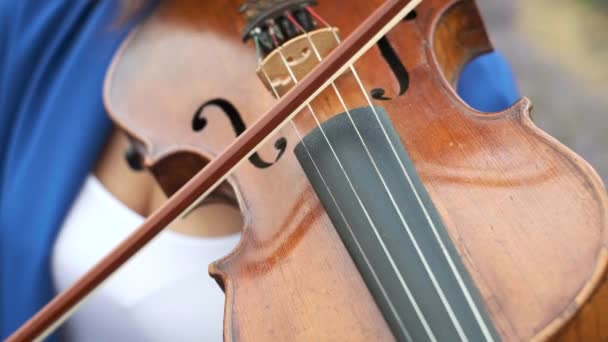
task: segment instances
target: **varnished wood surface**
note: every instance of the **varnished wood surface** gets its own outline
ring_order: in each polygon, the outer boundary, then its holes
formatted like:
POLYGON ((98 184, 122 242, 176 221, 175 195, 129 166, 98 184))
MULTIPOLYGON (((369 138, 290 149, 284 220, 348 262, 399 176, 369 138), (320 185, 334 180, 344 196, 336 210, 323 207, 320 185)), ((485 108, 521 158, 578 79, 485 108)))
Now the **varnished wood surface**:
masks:
MULTIPOLYGON (((376 103, 386 108, 438 210, 502 337, 506 340, 542 339, 552 337, 573 340, 607 336, 602 323, 606 308, 606 287, 597 288, 605 279, 607 210, 605 189, 589 164, 534 126, 529 118, 530 104, 525 98, 503 113, 478 113, 462 103, 451 86, 467 60, 491 48, 472 2, 425 0, 417 11, 417 19, 402 23, 387 36, 410 73, 410 88, 402 97, 376 103)), ((288 139, 288 152, 272 168, 258 169, 247 163, 230 179, 246 222, 242 242, 233 253, 211 266, 211 272, 223 283, 227 294, 225 332, 226 340, 390 340, 391 334, 291 151, 298 139, 288 126, 279 135, 288 139)), ((213 159, 235 137, 222 111, 211 108, 205 113, 210 125, 201 133, 190 130, 191 115, 202 102, 219 97, 231 101, 242 113, 247 124, 251 124, 275 102, 256 76, 255 50, 240 41, 240 30, 245 24, 236 11, 240 1, 178 1, 165 3, 125 44, 109 83, 105 100, 115 120, 141 142, 151 168, 168 156, 186 152, 202 161, 213 159)), ((347 36, 381 1, 321 2, 317 11, 347 36)), ((399 87, 377 51, 372 51, 355 64, 368 88, 385 87, 392 98, 399 87)), ((333 93, 326 92, 312 104, 322 121, 343 111, 333 93)), ((352 108, 366 104, 351 77, 345 76, 337 84, 352 108)), ((315 126, 306 110, 294 122, 305 133, 315 126)), ((174 160, 171 165, 187 177, 194 162, 174 160)), ((270 144, 259 151, 262 156, 272 161, 277 151, 270 144)), ((172 178, 172 184, 181 184, 186 180, 172 178)))
POLYGON ((550 339, 553 341, 608 341, 608 273, 601 276, 601 285, 594 290, 589 300, 585 302, 578 302, 576 307, 578 311, 573 319, 563 326, 557 334, 550 339))
MULTIPOLYGON (((329 85, 344 70, 362 54, 369 49, 385 34, 398 23, 397 17, 407 15, 421 1, 389 0, 377 8, 359 27, 304 79, 255 122, 254 126, 244 131, 212 161, 207 165, 174 194, 166 203, 147 218, 141 225, 67 289, 56 296, 32 317, 7 338, 7 342, 18 342, 44 339, 58 327, 75 309, 84 300, 115 272, 154 238, 166 227, 181 216, 186 215, 223 182, 242 161, 251 161, 255 151, 275 133, 314 97, 329 85)), ((108 72, 112 75, 117 63, 113 63, 108 72)), ((252 162, 258 169, 265 169, 258 163, 252 162)), ((193 123, 190 129, 197 131, 193 123)), ((161 121, 156 123, 161 125, 165 123, 161 121)))

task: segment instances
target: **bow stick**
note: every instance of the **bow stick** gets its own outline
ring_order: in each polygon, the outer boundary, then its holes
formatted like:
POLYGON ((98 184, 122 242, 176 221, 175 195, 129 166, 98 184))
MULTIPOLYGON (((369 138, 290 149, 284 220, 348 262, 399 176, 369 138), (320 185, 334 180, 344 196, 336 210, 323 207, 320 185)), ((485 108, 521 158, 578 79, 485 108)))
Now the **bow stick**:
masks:
POLYGON ((149 242, 169 224, 194 208, 219 185, 244 161, 251 155, 285 124, 345 71, 403 18, 415 8, 422 0, 388 0, 367 19, 300 82, 291 89, 276 105, 229 145, 220 155, 208 164, 157 210, 137 229, 67 290, 58 295, 8 338, 6 342, 24 342, 43 339, 51 333, 76 310, 77 306, 119 268, 149 242))

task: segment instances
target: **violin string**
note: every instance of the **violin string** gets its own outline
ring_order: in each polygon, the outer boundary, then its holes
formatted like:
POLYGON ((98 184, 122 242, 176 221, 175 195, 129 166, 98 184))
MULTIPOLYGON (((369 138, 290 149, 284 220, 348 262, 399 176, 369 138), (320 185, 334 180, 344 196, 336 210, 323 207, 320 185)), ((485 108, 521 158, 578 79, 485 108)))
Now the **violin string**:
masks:
MULTIPOLYGON (((350 187, 353 192, 358 203, 361 207, 366 218, 370 224, 375 235, 379 242, 402 286, 417 313, 431 340, 436 342, 436 340, 424 315, 420 309, 403 276, 399 271, 392 255, 389 251, 367 209, 359 195, 342 162, 330 141, 315 112, 311 107, 309 107, 310 113, 329 148, 350 187)), ((291 75, 292 79, 295 83, 299 82, 291 75)), ((282 59, 284 59, 282 52, 278 51, 282 59)))
MULTIPOLYGON (((377 121, 379 123, 385 137, 392 151, 394 156, 397 160, 403 173, 407 180, 409 185, 412 189, 417 201, 423 212, 427 221, 430 225, 434 236, 438 242, 441 250, 448 263, 471 310, 479 325, 486 340, 493 341, 494 339, 484 319, 483 319, 480 311, 473 299, 469 290, 466 286, 459 271, 456 266, 440 235, 436 226, 429 214, 427 208, 416 189, 410 176, 406 170, 403 162, 399 156, 395 147, 386 130, 381 122, 378 114, 354 66, 350 65, 351 71, 368 104, 372 110, 377 121)), ((306 5, 306 10, 316 19, 323 23, 326 27, 331 28, 328 22, 323 19, 320 15, 316 13, 312 7, 306 5)), ((331 30, 338 45, 341 41, 335 30, 331 30)))
MULTIPOLYGON (((315 112, 309 104, 309 111, 323 137, 330 149, 339 166, 364 213, 371 226, 373 231, 389 261, 405 292, 412 304, 427 334, 432 341, 437 341, 424 315, 420 309, 418 304, 412 294, 396 264, 392 255, 389 251, 380 235, 379 231, 368 212, 356 189, 333 146, 325 132, 315 112)), ((275 45, 277 45, 277 51, 292 81, 296 84, 299 82, 288 63, 283 53, 282 48, 275 40, 275 45)), ((336 91, 335 82, 330 82, 336 91)), ((274 37, 272 30, 270 32, 272 37, 274 37)), ((347 111, 349 110, 345 107, 347 111)))
MULTIPOLYGON (((289 121, 303 147, 312 163, 323 184, 331 198, 342 219, 346 225, 351 236, 362 256, 375 281, 378 285, 386 302, 387 302, 392 313, 396 319, 401 330, 408 341, 414 341, 397 312, 381 281, 363 249, 358 239, 354 233, 331 189, 322 174, 302 136, 298 128, 292 120, 289 121)), ((267 74, 259 51, 261 51, 257 35, 254 35, 253 37, 258 53, 258 64, 265 78, 277 99, 281 97, 267 74)), ((406 292, 408 296, 412 300, 414 300, 409 287, 406 292)), ((313 110, 311 104, 307 104, 308 109, 312 114, 313 110)), ((365 211, 361 200, 359 198, 359 203, 365 211)))
MULTIPOLYGON (((412 243, 444 306, 461 340, 469 341, 459 321, 443 291, 437 279, 421 249, 411 229, 398 205, 375 160, 357 126, 336 85, 332 82, 331 86, 336 94, 350 121, 361 143, 393 206, 412 243)), ((288 19, 305 35, 318 60, 321 62, 322 58, 314 42, 307 31, 289 14, 287 14, 288 19)), ((368 103, 374 112, 381 128, 388 139, 388 135, 385 130, 372 104, 369 100, 368 103)), ((334 29, 330 27, 329 28, 336 37, 337 35, 334 29)), ((351 72, 356 72, 353 65, 350 65, 351 72)), ((417 192, 412 183, 410 183, 413 191, 417 192)), ((363 87, 362 90, 367 99, 367 95, 363 87)), ((288 68, 286 60, 282 60, 288 68)), ((337 40, 338 45, 341 42, 337 40)))

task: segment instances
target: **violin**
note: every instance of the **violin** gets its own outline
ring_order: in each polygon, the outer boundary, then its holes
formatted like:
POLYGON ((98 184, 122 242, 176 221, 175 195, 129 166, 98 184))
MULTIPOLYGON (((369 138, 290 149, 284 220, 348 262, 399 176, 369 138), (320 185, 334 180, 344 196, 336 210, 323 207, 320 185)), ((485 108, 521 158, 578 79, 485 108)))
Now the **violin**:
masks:
POLYGON ((494 113, 477 112, 461 100, 454 89, 463 66, 472 58, 493 50, 474 0, 310 1, 306 0, 206 1, 185 0, 165 2, 123 42, 109 70, 103 96, 112 119, 133 141, 125 156, 133 168, 150 170, 170 199, 127 239, 67 291, 59 295, 7 340, 28 341, 45 337, 90 293, 166 226, 213 197, 239 206, 245 223, 241 241, 233 252, 208 267, 225 294, 224 340, 455 341, 459 340, 597 340, 608 335, 607 236, 608 202, 604 186, 590 164, 531 123, 531 102, 524 97, 507 110, 494 113))

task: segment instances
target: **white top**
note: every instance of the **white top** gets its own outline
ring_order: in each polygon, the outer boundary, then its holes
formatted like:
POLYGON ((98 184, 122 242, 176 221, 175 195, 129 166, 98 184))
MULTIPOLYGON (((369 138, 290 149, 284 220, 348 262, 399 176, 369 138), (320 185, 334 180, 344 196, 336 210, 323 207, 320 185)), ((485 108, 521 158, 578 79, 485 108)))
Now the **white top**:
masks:
MULTIPOLYGON (((88 298, 60 330, 63 341, 221 341, 224 298, 222 291, 208 273, 208 265, 231 251, 239 241, 239 234, 218 238, 207 238, 191 237, 165 230, 88 298)), ((54 285, 58 292, 66 289, 143 222, 143 218, 125 206, 110 194, 95 177, 89 176, 62 226, 52 252, 51 268, 54 285)))

